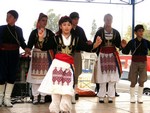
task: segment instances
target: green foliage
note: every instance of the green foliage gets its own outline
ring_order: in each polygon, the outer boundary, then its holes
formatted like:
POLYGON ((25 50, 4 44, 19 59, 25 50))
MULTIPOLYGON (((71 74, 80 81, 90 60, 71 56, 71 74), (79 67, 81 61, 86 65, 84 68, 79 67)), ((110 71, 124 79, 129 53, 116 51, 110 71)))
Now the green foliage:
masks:
POLYGON ((93 38, 97 30, 96 20, 94 19, 92 23, 92 27, 90 35, 91 35, 91 40, 93 38))
POLYGON ((47 14, 48 15, 48 19, 47 26, 46 27, 54 32, 57 32, 59 27, 58 22, 60 18, 60 14, 58 15, 57 16, 54 12, 53 14, 53 9, 50 9, 47 14))
POLYGON ((129 41, 131 39, 132 35, 132 27, 130 26, 128 26, 127 32, 125 34, 125 40, 129 41))
MULTIPOLYGON (((57 16, 54 12, 53 14, 53 9, 50 9, 47 13, 48 19, 46 28, 50 29, 51 30, 55 33, 57 32, 59 27, 58 25, 59 17, 60 19, 60 14, 58 15, 57 16)), ((34 28, 33 29, 37 28, 36 27, 37 20, 36 22, 35 20, 34 24, 34 28)))

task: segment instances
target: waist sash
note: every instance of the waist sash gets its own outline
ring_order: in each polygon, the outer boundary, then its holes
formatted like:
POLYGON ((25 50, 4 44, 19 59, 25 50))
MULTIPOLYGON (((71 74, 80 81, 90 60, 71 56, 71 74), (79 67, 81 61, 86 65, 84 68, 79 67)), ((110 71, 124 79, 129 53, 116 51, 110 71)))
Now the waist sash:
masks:
POLYGON ((116 50, 116 48, 114 47, 102 47, 100 50, 101 53, 114 53, 116 50))
POLYGON ((15 50, 19 49, 19 46, 15 44, 3 44, 1 45, 0 46, 0 50, 15 50))
POLYGON ((137 62, 143 62, 147 61, 147 57, 145 56, 137 56, 133 55, 132 57, 132 61, 137 62))
POLYGON ((61 53, 57 53, 55 56, 56 59, 63 61, 70 64, 74 64, 74 60, 72 56, 65 54, 61 53))

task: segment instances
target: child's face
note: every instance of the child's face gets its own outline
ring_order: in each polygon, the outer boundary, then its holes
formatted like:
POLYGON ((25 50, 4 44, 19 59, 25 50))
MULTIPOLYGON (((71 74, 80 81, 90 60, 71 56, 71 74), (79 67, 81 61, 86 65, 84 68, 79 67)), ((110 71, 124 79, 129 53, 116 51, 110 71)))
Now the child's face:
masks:
POLYGON ((112 21, 112 17, 111 16, 107 16, 104 20, 105 26, 110 26, 111 28, 112 21))
POLYGON ((62 34, 70 34, 70 32, 72 28, 72 24, 68 22, 64 22, 60 25, 60 29, 62 29, 62 34))
POLYGON ((73 21, 72 22, 73 26, 77 26, 79 21, 79 18, 75 18, 71 20, 73 21))
POLYGON ((14 25, 17 19, 13 18, 15 17, 13 16, 12 15, 8 13, 6 19, 7 23, 10 25, 14 25))
POLYGON ((139 31, 138 29, 136 33, 135 31, 135 35, 140 38, 144 37, 143 36, 144 30, 143 29, 139 29, 139 31))
POLYGON ((45 28, 45 27, 47 24, 47 19, 48 18, 44 17, 39 21, 40 28, 45 28))

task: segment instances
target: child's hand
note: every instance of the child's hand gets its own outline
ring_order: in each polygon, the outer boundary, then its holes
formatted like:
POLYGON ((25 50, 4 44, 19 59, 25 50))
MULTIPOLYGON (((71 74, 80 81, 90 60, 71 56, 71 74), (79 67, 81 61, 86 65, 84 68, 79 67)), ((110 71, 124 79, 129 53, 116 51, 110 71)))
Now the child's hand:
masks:
POLYGON ((126 40, 123 39, 121 42, 121 46, 124 48, 127 44, 126 40))
POLYGON ((25 48, 25 56, 27 57, 31 55, 31 49, 29 48, 25 48))
POLYGON ((94 48, 97 48, 102 42, 102 40, 100 36, 97 36, 96 41, 94 44, 94 48))

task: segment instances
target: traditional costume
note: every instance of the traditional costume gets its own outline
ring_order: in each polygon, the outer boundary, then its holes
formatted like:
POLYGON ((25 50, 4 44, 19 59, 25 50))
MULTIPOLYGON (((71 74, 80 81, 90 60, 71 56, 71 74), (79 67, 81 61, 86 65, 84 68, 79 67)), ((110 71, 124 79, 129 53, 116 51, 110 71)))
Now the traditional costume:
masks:
POLYGON ((30 63, 30 65, 27 78, 27 82, 32 83, 32 94, 34 97, 33 103, 34 103, 38 102, 38 98, 39 94, 41 97, 40 101, 41 103, 45 101, 45 99, 44 99, 46 95, 47 94, 41 93, 39 92, 38 89, 42 81, 45 76, 50 65, 54 57, 54 51, 52 50, 42 51, 41 49, 43 45, 43 43, 46 43, 49 39, 50 38, 54 36, 54 34, 51 30, 47 29, 45 29, 44 34, 44 40, 41 42, 39 42, 38 37, 39 39, 38 34, 38 29, 36 29, 32 31, 30 35, 28 43, 28 47, 31 49, 33 48, 32 55, 30 63), (32 47, 34 46, 34 48, 32 47))
MULTIPOLYGON (((99 83, 100 87, 99 91, 97 95, 103 100, 106 94, 106 83, 108 83, 108 97, 110 97, 110 101, 112 97, 115 97, 115 87, 114 87, 116 82, 118 81, 120 76, 121 76, 122 71, 121 64, 119 59, 119 55, 115 47, 120 48, 121 40, 121 39, 120 35, 118 31, 114 29, 112 29, 111 33, 108 33, 104 28, 100 28, 102 29, 98 30, 95 36, 95 38, 98 36, 100 36, 102 40, 102 42, 98 49, 96 50, 98 57, 97 65, 96 69, 97 71, 94 76, 96 84, 97 83, 99 83)), ((95 39, 93 40, 95 41, 95 39)))
POLYGON ((50 111, 54 111, 59 112, 60 110, 65 111, 70 111, 72 107, 71 102, 71 96, 75 95, 74 94, 74 88, 73 90, 74 81, 74 60, 73 55, 75 50, 91 51, 93 47, 93 45, 87 45, 83 40, 78 37, 71 35, 66 39, 63 35, 58 35, 53 38, 53 40, 49 40, 46 46, 43 43, 43 50, 47 50, 51 48, 52 49, 56 49, 56 54, 54 59, 44 79, 43 80, 39 89, 39 91, 45 93, 50 94, 52 95, 52 102, 50 105, 50 111), (59 107, 60 97, 61 99, 62 97, 61 102, 59 107), (53 101, 54 98, 55 101, 53 101))
MULTIPOLYGON (((74 57, 73 55, 74 59, 75 73, 74 72, 75 76, 75 82, 74 89, 76 90, 78 82, 78 78, 79 76, 82 72, 82 55, 81 57, 82 52, 80 51, 75 51, 74 53, 74 57)), ((77 25, 73 25, 73 27, 71 31, 71 33, 75 36, 80 38, 85 42, 87 42, 87 39, 84 31, 81 27, 77 25)), ((76 12, 72 12, 69 16, 72 20, 73 22, 74 19, 79 19, 79 14, 76 12)), ((72 98, 72 103, 75 103, 75 100, 78 100, 78 95, 76 91, 75 94, 72 98)), ((79 20, 75 20, 77 21, 79 20)))
MULTIPOLYGON (((19 48, 22 47, 22 49, 25 49, 27 47, 25 43, 25 41, 23 37, 22 29, 20 27, 13 25, 14 26, 8 25, 4 25, 0 26, 0 57, 1 55, 0 62, 0 97, 0 107, 4 101, 4 103, 5 106, 12 107, 11 101, 10 99, 16 77, 18 70, 20 54, 19 52, 19 48)), ((16 19, 18 18, 18 14, 15 10, 11 10, 6 14, 11 14, 11 16, 12 16, 16 19)))
MULTIPOLYGON (((126 48, 122 48, 122 53, 125 54, 129 54, 131 51, 132 56, 130 68, 129 72, 129 76, 128 78, 131 83, 130 88, 130 101, 131 103, 135 103, 135 86, 137 83, 138 81, 139 85, 137 93, 137 100, 139 103, 143 103, 142 94, 143 96, 143 89, 144 83, 147 79, 147 60, 148 50, 150 50, 150 41, 149 41, 146 39, 142 37, 137 37, 134 39, 130 40, 126 46, 124 47, 126 48)), ((136 26, 134 30, 136 32, 140 32, 140 35, 143 31, 144 33, 144 29, 143 25, 139 25, 141 24, 137 25, 136 26), (137 31, 140 30, 142 31, 137 31)))

